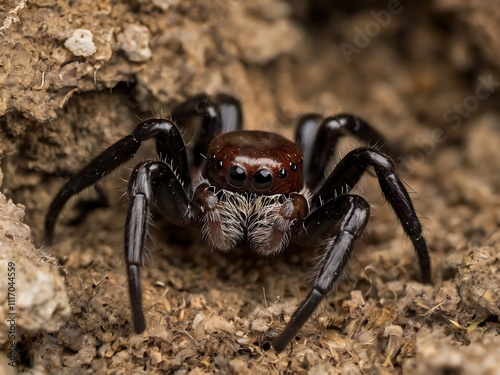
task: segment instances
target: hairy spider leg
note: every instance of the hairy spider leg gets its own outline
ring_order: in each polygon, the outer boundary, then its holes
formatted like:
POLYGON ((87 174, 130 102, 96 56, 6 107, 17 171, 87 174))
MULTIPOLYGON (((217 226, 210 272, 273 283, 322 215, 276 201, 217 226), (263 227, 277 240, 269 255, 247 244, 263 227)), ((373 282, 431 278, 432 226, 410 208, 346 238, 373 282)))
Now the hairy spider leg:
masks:
MULTIPOLYGON (((195 205, 205 205, 210 198, 210 192, 201 193, 204 189, 197 187, 193 204, 188 195, 192 193, 190 186, 184 183, 174 168, 175 164, 167 164, 169 158, 158 161, 147 160, 141 163, 134 169, 129 182, 128 191, 130 200, 125 229, 125 259, 126 259, 133 327, 136 333, 141 333, 147 328, 142 305, 142 294, 140 280, 140 268, 143 264, 143 253, 150 220, 152 205, 169 222, 182 228, 197 225, 196 210, 195 205)), ((172 112, 172 118, 178 123, 182 125, 198 117, 199 121, 200 134, 195 141, 193 163, 195 168, 202 167, 204 160, 203 154, 208 149, 208 145, 217 134, 241 128, 242 124, 242 115, 241 106, 237 100, 229 96, 220 94, 213 100, 204 95, 200 95, 183 103, 172 112)), ((179 131, 175 128, 178 134, 171 138, 175 144, 170 144, 169 152, 174 150, 183 161, 187 159, 187 151, 179 131)))
POLYGON ((310 191, 314 191, 325 177, 327 167, 335 153, 337 145, 341 137, 352 135, 365 142, 370 146, 377 148, 393 156, 391 150, 388 149, 386 140, 381 134, 368 123, 359 117, 347 114, 340 114, 324 118, 320 115, 316 114, 308 114, 300 118, 296 130, 295 136, 304 153, 304 177, 305 183, 310 191))
POLYGON ((179 123, 182 127, 191 115, 202 119, 200 126, 205 137, 198 137, 195 148, 201 150, 206 142, 208 149, 208 143, 219 133, 241 128, 242 120, 242 111, 239 102, 231 96, 219 94, 212 101, 205 95, 200 95, 178 106, 172 113, 173 122, 165 119, 151 119, 143 121, 136 125, 131 135, 126 136, 109 147, 69 180, 60 190, 51 203, 45 219, 44 241, 46 245, 52 244, 55 226, 58 216, 69 199, 106 176, 122 164, 134 157, 143 141, 155 138, 157 154, 161 160, 169 160, 175 168, 184 186, 189 186, 191 182, 187 156, 185 152, 178 151, 185 148, 181 135, 178 131, 170 132, 173 123, 179 123))
POLYGON ((272 344, 278 352, 283 350, 290 341, 294 338, 325 296, 333 290, 335 284, 339 279, 350 257, 356 239, 363 233, 370 216, 370 206, 361 196, 353 195, 342 195, 331 199, 313 212, 306 218, 300 231, 293 235, 293 242, 302 245, 307 246, 327 236, 327 240, 323 242, 323 255, 318 267, 319 269, 310 292, 294 313, 283 332, 273 340, 272 344))
POLYGON ((141 122, 135 127, 131 135, 126 136, 109 147, 96 157, 86 166, 72 177, 60 190, 50 205, 45 221, 45 244, 50 245, 53 241, 54 230, 57 219, 64 206, 70 198, 98 181, 110 173, 122 164, 134 157, 142 142, 152 138, 156 138, 156 147, 158 155, 163 158, 169 158, 177 167, 177 171, 183 184, 188 186, 191 182, 187 160, 186 153, 180 152, 178 144, 183 146, 182 137, 173 122, 165 119, 151 119, 141 122))
POLYGON ((422 227, 418 218, 411 200, 405 187, 397 175, 394 165, 389 156, 374 148, 362 147, 349 152, 336 166, 320 189, 310 198, 313 207, 321 204, 321 202, 327 200, 341 192, 349 192, 358 182, 368 167, 373 167, 377 176, 383 194, 395 212, 405 232, 412 242, 418 258, 422 283, 431 283, 431 269, 429 253, 425 240, 422 235, 422 227))
MULTIPOLYGON (((146 160, 135 167, 131 175, 128 187, 128 193, 130 201, 126 220, 124 250, 128 276, 130 300, 132 312, 132 321, 135 332, 140 333, 144 331, 146 327, 145 317, 142 308, 142 296, 140 280, 140 268, 143 264, 143 258, 144 248, 151 216, 151 209, 153 205, 172 224, 183 227, 193 226, 197 223, 190 206, 190 201, 182 184, 174 170, 163 161, 146 160)), ((185 148, 180 150, 185 154, 185 148)))
POLYGON ((194 148, 200 150, 218 134, 242 127, 242 111, 239 102, 231 96, 219 94, 212 101, 207 97, 201 95, 182 104, 172 112, 173 122, 165 119, 148 119, 136 125, 131 135, 126 136, 106 149, 66 183, 60 190, 50 205, 45 221, 45 244, 52 244, 56 221, 64 206, 71 197, 100 180, 125 162, 133 158, 144 140, 156 139, 156 151, 161 161, 150 160, 139 164, 132 172, 128 189, 130 200, 125 229, 125 251, 134 329, 139 333, 145 330, 145 319, 142 310, 142 297, 139 274, 139 267, 142 263, 144 244, 147 233, 152 202, 171 223, 181 226, 189 226, 194 224, 194 218, 189 213, 189 199, 186 192, 191 189, 191 180, 186 149, 181 133, 173 121, 182 124, 192 115, 201 118, 200 126, 203 137, 198 137, 194 148))
POLYGON ((363 231, 369 219, 369 205, 362 197, 354 195, 346 195, 356 184, 369 167, 373 167, 384 195, 393 208, 406 233, 410 237, 418 257, 422 282, 431 283, 431 274, 430 261, 427 246, 423 237, 421 226, 408 193, 398 177, 390 157, 378 149, 387 147, 382 135, 360 118, 350 115, 339 115, 322 120, 321 116, 313 114, 302 117, 296 131, 296 138, 303 150, 305 157, 305 176, 306 186, 313 192, 310 201, 310 215, 306 218, 302 228, 292 236, 292 242, 308 247, 324 235, 331 235, 324 246, 324 255, 319 265, 319 271, 311 291, 295 312, 282 333, 273 340, 273 346, 280 352, 290 342, 317 307, 326 294, 332 291, 340 273, 345 267, 355 241, 363 231), (332 158, 339 139, 349 133, 374 146, 362 147, 349 152, 338 164, 326 179, 324 177, 326 169, 332 158))
POLYGON ((204 94, 200 94, 188 100, 177 107, 172 113, 172 118, 178 125, 184 125, 196 120, 195 128, 199 129, 194 141, 192 166, 196 172, 201 169, 205 159, 209 145, 214 138, 220 134, 242 129, 243 117, 241 105, 238 100, 231 96, 223 94, 219 94, 212 98, 204 94))
POLYGON ((229 95, 225 94, 216 94, 214 101, 218 107, 221 115, 221 128, 218 135, 229 132, 234 131, 241 130, 243 122, 243 114, 240 101, 233 97, 229 95))

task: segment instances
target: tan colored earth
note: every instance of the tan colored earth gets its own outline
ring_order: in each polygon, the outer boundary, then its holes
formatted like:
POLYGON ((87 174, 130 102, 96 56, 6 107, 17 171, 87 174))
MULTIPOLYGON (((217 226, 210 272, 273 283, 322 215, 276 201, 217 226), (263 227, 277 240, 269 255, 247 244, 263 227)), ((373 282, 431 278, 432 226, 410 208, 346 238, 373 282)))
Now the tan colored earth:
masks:
MULTIPOLYGON (((0 4, 0 346, 0 373, 123 374, 161 373, 182 374, 234 373, 383 374, 498 374, 500 366, 500 156, 500 7, 487 0, 365 1, 336 6, 327 1, 148 0, 118 1, 7 0, 0 4), (402 153, 397 164, 423 224, 432 262, 433 285, 420 284, 418 265, 412 247, 382 195, 376 179, 367 174, 356 191, 372 205, 372 217, 338 288, 329 296, 288 347, 278 354, 269 341, 280 332, 311 286, 307 281, 319 253, 311 248, 290 249, 272 259, 260 257, 243 248, 227 254, 212 252, 197 229, 180 231, 155 216, 147 264, 141 273, 148 330, 139 336, 132 331, 123 256, 123 227, 127 206, 126 181, 133 165, 154 154, 153 144, 145 143, 140 156, 69 202, 57 225, 54 246, 43 245, 43 218, 53 197, 66 180, 106 147, 128 134, 141 119, 167 115, 179 103, 198 92, 232 94, 243 102, 246 129, 266 129, 293 138, 295 120, 300 115, 316 111, 324 115, 349 112, 368 120, 402 153), (14 301, 8 292, 15 278, 14 301)), ((351 137, 338 149, 341 156, 361 143, 351 137)))

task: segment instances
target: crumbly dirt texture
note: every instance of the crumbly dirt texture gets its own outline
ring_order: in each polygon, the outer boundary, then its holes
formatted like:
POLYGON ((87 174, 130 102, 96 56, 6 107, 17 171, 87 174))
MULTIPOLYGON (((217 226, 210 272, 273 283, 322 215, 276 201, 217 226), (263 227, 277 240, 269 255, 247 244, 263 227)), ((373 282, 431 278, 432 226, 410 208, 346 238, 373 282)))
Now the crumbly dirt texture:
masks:
MULTIPOLYGON (((438 0, 423 2, 362 1, 352 5, 332 5, 327 1, 146 0, 118 1, 7 0, 0 4, 0 164, 3 174, 0 198, 0 346, 0 372, 100 374, 163 373, 181 374, 242 373, 369 374, 373 373, 496 374, 500 365, 500 196, 500 110, 499 8, 492 1, 438 0), (367 174, 355 192, 364 196, 372 206, 372 218, 337 289, 328 297, 288 347, 279 354, 270 345, 270 339, 279 333, 310 288, 307 280, 320 253, 314 249, 292 248, 272 259, 259 257, 243 247, 229 254, 213 253, 196 230, 178 230, 156 217, 142 280, 148 330, 139 336, 132 332, 122 249, 124 220, 127 206, 126 181, 133 165, 153 155, 152 144, 146 142, 139 157, 69 202, 57 225, 54 246, 43 246, 43 219, 51 200, 66 180, 108 145, 129 134, 139 119, 165 115, 185 98, 201 92, 233 94, 243 101, 246 129, 267 129, 293 138, 295 118, 310 111, 328 115, 346 111, 367 119, 402 153, 397 164, 422 221, 432 260, 433 285, 421 285, 414 251, 381 193, 376 179, 367 174), (9 366, 7 279, 7 262, 16 264, 16 369, 9 366)), ((361 143, 352 137, 339 147, 342 155, 361 143)))

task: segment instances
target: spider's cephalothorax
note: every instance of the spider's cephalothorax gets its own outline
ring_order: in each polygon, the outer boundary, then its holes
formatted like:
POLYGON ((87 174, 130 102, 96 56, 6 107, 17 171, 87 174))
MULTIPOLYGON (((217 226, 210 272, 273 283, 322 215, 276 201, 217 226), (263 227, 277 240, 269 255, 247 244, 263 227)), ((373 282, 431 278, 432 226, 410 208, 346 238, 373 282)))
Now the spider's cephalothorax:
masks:
POLYGON ((202 232, 207 241, 215 248, 224 251, 229 251, 245 238, 252 249, 262 254, 275 254, 289 245, 291 224, 298 219, 304 219, 307 211, 307 200, 301 195, 297 194, 302 188, 302 153, 299 145, 277 134, 258 131, 235 131, 217 136, 209 146, 203 176, 206 180, 200 183, 195 189, 195 197, 202 196, 198 210, 203 226, 202 232), (213 189, 212 194, 206 189, 213 189))
POLYGON ((145 160, 134 168, 128 186, 130 200, 125 229, 125 251, 134 329, 138 334, 146 329, 139 275, 151 210, 155 209, 174 225, 186 227, 200 225, 203 236, 212 247, 222 251, 229 251, 243 241, 247 241, 250 247, 261 254, 268 255, 285 250, 290 243, 306 246, 320 246, 323 254, 319 262, 311 291, 294 313, 283 332, 273 340, 274 347, 280 351, 290 342, 317 307, 325 295, 332 291, 346 265, 356 240, 363 232, 369 218, 370 206, 361 196, 348 194, 369 167, 374 169, 385 197, 390 203, 416 250, 423 282, 429 283, 431 278, 429 255, 419 221, 407 192, 397 175, 392 160, 377 147, 360 147, 348 153, 329 174, 325 173, 340 137, 350 133, 369 144, 387 145, 383 137, 366 122, 357 117, 345 114, 324 118, 316 114, 303 116, 299 121, 294 142, 274 133, 242 130, 242 115, 240 103, 232 97, 220 94, 214 97, 199 95, 178 106, 172 113, 172 120, 152 119, 140 122, 131 134, 109 147, 64 185, 51 204, 45 220, 45 242, 51 244, 57 218, 68 199, 100 179, 134 156, 143 141, 154 138, 159 160, 145 160), (189 156, 178 127, 190 123, 195 118, 200 126, 189 156))

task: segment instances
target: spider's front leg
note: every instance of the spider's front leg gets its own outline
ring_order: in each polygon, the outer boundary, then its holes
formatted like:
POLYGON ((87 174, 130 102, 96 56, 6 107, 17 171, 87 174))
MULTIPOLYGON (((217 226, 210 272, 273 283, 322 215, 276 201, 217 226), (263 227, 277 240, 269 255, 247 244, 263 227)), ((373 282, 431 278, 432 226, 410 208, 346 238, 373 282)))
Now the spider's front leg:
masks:
POLYGON ((323 201, 343 191, 350 191, 358 182, 370 166, 375 170, 381 189, 385 197, 395 212, 405 232, 412 242, 418 258, 422 283, 431 284, 431 269, 428 248, 422 233, 422 227, 407 191, 397 174, 393 163, 389 156, 374 148, 368 147, 362 147, 349 152, 337 165, 317 192, 311 198, 312 206, 318 206, 323 201))
POLYGON ((125 231, 125 256, 127 267, 133 324, 136 332, 142 332, 145 328, 145 321, 142 309, 142 297, 139 278, 139 268, 143 261, 143 251, 152 204, 155 203, 167 220, 177 225, 188 226, 194 223, 193 217, 189 215, 189 201, 185 191, 191 184, 186 151, 182 137, 176 125, 171 121, 164 119, 149 119, 138 124, 131 135, 127 136, 111 146, 92 161, 63 186, 51 204, 45 220, 45 240, 47 244, 52 242, 55 223, 58 215, 69 198, 100 179, 134 156, 143 141, 155 137, 157 152, 164 159, 160 161, 145 161, 135 168, 131 176, 128 189, 130 200, 125 231))
MULTIPOLYGON (((178 166, 169 156, 173 154, 183 160, 187 160, 186 148, 178 131, 178 135, 173 138, 168 148, 158 148, 158 154, 167 156, 165 161, 145 161, 138 165, 132 173, 128 188, 128 192, 130 200, 125 229, 125 256, 127 268, 133 327, 136 333, 142 333, 146 327, 146 322, 142 307, 142 295, 140 281, 140 267, 143 263, 144 246, 148 230, 149 221, 152 206, 170 223, 182 227, 196 226, 201 212, 214 209, 217 201, 214 192, 207 190, 203 184, 193 189, 190 179, 186 182, 182 177, 183 171, 183 165, 178 166)), ((194 146, 194 153, 192 163, 193 169, 197 170, 203 163, 205 157, 201 153, 206 142, 211 141, 216 134, 224 131, 231 127, 241 127, 241 110, 238 102, 231 97, 219 95, 215 98, 215 105, 206 96, 201 95, 187 101, 176 109, 173 113, 173 117, 184 123, 187 117, 195 117, 201 121, 201 132, 203 136, 198 136, 194 146)))
POLYGON ((165 119, 151 119, 143 121, 136 125, 131 135, 126 136, 106 149, 75 175, 62 187, 51 203, 45 219, 44 240, 46 245, 52 244, 55 226, 58 217, 68 200, 86 188, 96 183, 121 165, 134 157, 143 141, 155 138, 156 144, 156 151, 160 160, 167 160, 174 166, 182 184, 186 188, 191 184, 190 171, 188 160, 182 136, 175 124, 185 126, 193 119, 197 120, 201 133, 194 143, 192 169, 198 171, 204 160, 204 154, 209 143, 217 134, 241 128, 243 116, 240 103, 234 98, 227 95, 219 94, 212 98, 206 95, 199 95, 188 100, 172 111, 172 121, 165 119))
POLYGON ((143 332, 147 326, 142 308, 142 296, 139 270, 143 263, 143 254, 151 213, 151 209, 154 205, 160 213, 171 223, 178 226, 187 227, 197 224, 192 205, 185 191, 181 181, 170 166, 164 162, 148 160, 140 164, 133 170, 128 188, 128 192, 130 200, 125 229, 125 244, 124 249, 127 268, 133 327, 137 333, 143 332))
POLYGON ((324 255, 320 264, 320 269, 311 291, 295 312, 285 329, 273 342, 273 346, 279 351, 283 349, 297 333, 325 296, 334 286, 346 264, 355 241, 363 231, 369 218, 369 205, 363 198, 353 195, 343 195, 354 187, 369 167, 374 169, 383 193, 395 212, 402 225, 405 232, 410 238, 418 255, 422 282, 431 283, 431 272, 429 255, 426 243, 422 235, 421 225, 407 191, 397 175, 394 165, 389 156, 385 154, 375 147, 362 147, 349 152, 337 165, 325 180, 324 174, 332 156, 339 137, 347 131, 356 135, 367 142, 383 143, 383 138, 367 123, 354 116, 342 115, 322 120, 320 116, 312 115, 302 119, 296 134, 299 143, 304 150, 307 177, 306 184, 313 192, 310 201, 311 214, 306 218, 303 229, 294 235, 294 242, 307 246, 331 231, 336 230, 324 246, 324 255), (316 135, 312 137, 306 134, 307 129, 315 130, 316 135))
POLYGON ((140 284, 139 269, 143 262, 143 252, 152 206, 156 207, 169 222, 179 226, 190 226, 197 223, 194 213, 195 209, 188 196, 192 191, 190 170, 198 171, 204 159, 201 153, 205 144, 214 138, 216 134, 232 129, 241 128, 242 114, 239 102, 230 96, 218 95, 212 98, 202 94, 187 101, 175 109, 172 113, 173 121, 162 119, 150 119, 137 124, 131 135, 125 137, 109 147, 69 180, 60 190, 50 205, 45 221, 45 244, 52 243, 56 221, 66 202, 73 196, 104 177, 124 163, 134 157, 142 142, 149 139, 155 139, 159 161, 148 160, 138 165, 134 170, 131 176, 128 189, 130 200, 125 229, 125 256, 129 281, 130 298, 132 307, 132 318, 135 331, 139 333, 145 330, 145 320, 142 308, 142 296, 140 284), (191 119, 197 119, 203 135, 194 141, 194 153, 191 168, 188 164, 187 152, 181 134, 174 121, 184 125, 191 119))
POLYGON ((309 246, 325 238, 324 253, 319 265, 319 271, 314 281, 312 290, 297 309, 281 334, 273 340, 273 346, 280 352, 297 334, 306 321, 310 317, 324 297, 331 291, 338 280, 347 263, 353 248, 355 240, 361 235, 368 221, 370 212, 370 206, 362 197, 354 195, 342 195, 328 201, 308 216, 298 231, 292 237, 292 241, 300 245, 309 246))
POLYGON ((412 241, 419 260, 422 282, 431 283, 430 260, 426 243, 422 235, 422 228, 408 193, 396 172, 395 167, 389 155, 393 154, 380 133, 365 121, 353 115, 342 114, 323 119, 318 115, 308 115, 303 117, 299 123, 296 133, 297 140, 303 149, 305 157, 305 164, 306 184, 314 193, 311 199, 311 205, 313 209, 334 196, 349 192, 356 184, 370 166, 374 169, 384 195, 394 210, 405 232, 412 241), (360 147, 348 153, 337 165, 325 180, 325 172, 334 152, 339 139, 347 134, 351 134, 372 145, 371 147, 360 147))

